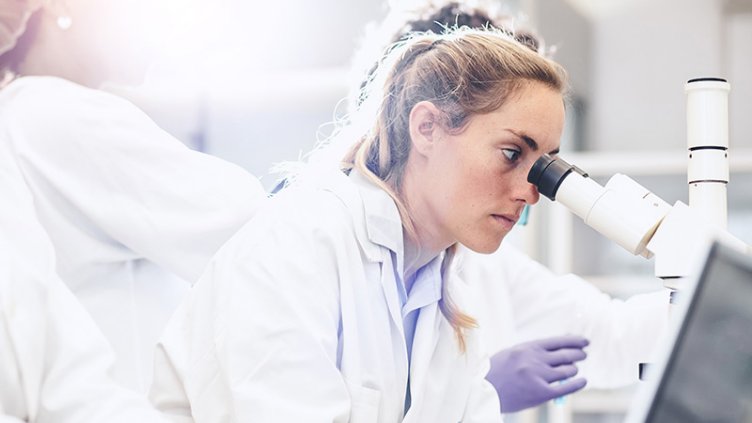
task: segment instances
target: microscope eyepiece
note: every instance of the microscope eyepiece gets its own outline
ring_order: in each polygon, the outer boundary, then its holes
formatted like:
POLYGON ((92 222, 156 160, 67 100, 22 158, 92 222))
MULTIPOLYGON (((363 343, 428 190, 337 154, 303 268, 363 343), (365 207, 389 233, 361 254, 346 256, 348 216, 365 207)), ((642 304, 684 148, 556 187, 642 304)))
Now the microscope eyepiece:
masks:
POLYGON ((540 194, 544 195, 551 200, 555 201, 556 194, 563 180, 573 171, 577 172, 587 178, 587 175, 576 167, 557 157, 555 158, 548 154, 545 154, 533 164, 527 178, 528 182, 536 186, 540 194))

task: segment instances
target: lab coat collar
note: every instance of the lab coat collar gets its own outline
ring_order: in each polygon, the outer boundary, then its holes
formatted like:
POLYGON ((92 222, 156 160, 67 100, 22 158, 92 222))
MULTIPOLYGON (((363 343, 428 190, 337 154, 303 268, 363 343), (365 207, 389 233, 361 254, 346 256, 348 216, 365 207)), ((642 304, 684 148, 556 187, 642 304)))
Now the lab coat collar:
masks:
POLYGON ((412 288, 410 295, 405 295, 406 301, 403 307, 403 317, 410 312, 421 308, 432 303, 437 302, 442 298, 442 289, 441 266, 445 255, 441 253, 417 272, 415 281, 412 288))
POLYGON ((397 267, 401 276, 403 272, 403 260, 404 246, 402 221, 395 203, 389 194, 369 180, 358 169, 352 169, 349 177, 358 190, 362 199, 365 225, 368 240, 393 251, 398 259, 397 267))
POLYGON ((364 258, 372 262, 384 262, 389 254, 388 250, 399 252, 398 256, 402 256, 402 244, 401 221, 395 204, 389 195, 380 188, 371 182, 356 169, 351 170, 349 176, 338 170, 325 169, 327 170, 314 170, 306 178, 299 180, 297 186, 324 190, 330 192, 342 201, 344 205, 352 214, 355 220, 354 227, 356 238, 362 250, 364 258))

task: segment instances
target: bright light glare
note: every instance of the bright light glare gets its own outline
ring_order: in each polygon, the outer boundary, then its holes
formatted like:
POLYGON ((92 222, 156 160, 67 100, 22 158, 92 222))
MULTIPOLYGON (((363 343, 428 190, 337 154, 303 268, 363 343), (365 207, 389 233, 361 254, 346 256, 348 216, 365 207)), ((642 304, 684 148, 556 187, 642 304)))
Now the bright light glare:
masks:
POLYGON ((323 12, 320 2, 301 0, 286 2, 270 0, 255 1, 241 0, 157 0, 165 9, 168 17, 162 29, 166 42, 158 60, 154 64, 147 79, 147 84, 164 86, 190 85, 194 88, 230 86, 227 90, 233 90, 235 85, 253 85, 254 81, 266 81, 270 75, 289 72, 298 73, 311 63, 330 63, 318 57, 327 53, 315 50, 319 45, 326 46, 329 41, 323 34, 327 31, 333 31, 327 21, 321 22, 323 14, 334 22, 347 18, 340 15, 323 12))
POLYGON ((206 36, 215 28, 208 28, 207 24, 211 25, 216 8, 212 2, 197 0, 158 0, 163 8, 163 16, 167 17, 164 23, 160 28, 162 38, 165 42, 163 53, 169 57, 183 57, 192 53, 201 48, 206 41, 206 36))
POLYGON ((155 39, 163 40, 159 53, 146 79, 146 85, 153 85, 158 88, 167 89, 166 85, 183 86, 189 85, 196 88, 206 73, 206 68, 213 50, 217 50, 228 23, 226 18, 229 0, 208 1, 204 0, 156 0, 154 5, 160 7, 161 16, 165 17, 158 29, 155 39))

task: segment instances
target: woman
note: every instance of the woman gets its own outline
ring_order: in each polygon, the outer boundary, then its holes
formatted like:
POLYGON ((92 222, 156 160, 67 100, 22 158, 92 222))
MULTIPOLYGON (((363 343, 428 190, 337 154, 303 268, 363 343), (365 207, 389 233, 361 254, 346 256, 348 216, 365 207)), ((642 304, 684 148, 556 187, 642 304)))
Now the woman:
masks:
POLYGON ((138 83, 156 52, 158 28, 170 25, 162 1, 132 0, 0 0, 0 142, 19 167, 20 179, 34 200, 35 214, 54 247, 56 271, 79 298, 118 353, 115 374, 120 382, 143 392, 149 386, 154 345, 166 321, 191 282, 196 280, 211 256, 225 240, 250 218, 265 195, 258 181, 239 167, 191 150, 156 126, 142 111, 120 97, 95 89, 107 81, 138 83))
POLYGON ((336 142, 352 145, 343 170, 322 162, 301 173, 293 184, 260 210, 254 219, 220 249, 189 297, 173 317, 158 348, 151 399, 175 421, 444 422, 500 421, 499 402, 492 387, 484 378, 489 366, 477 344, 473 318, 462 312, 464 300, 452 269, 452 257, 458 242, 478 252, 494 252, 525 206, 538 200, 537 190, 525 180, 530 167, 543 153, 556 153, 563 125, 565 77, 560 67, 503 34, 494 31, 462 30, 444 35, 424 34, 398 44, 379 66, 364 105, 336 142), (358 122, 367 122, 369 127, 357 132, 358 122), (347 136, 358 132, 357 144, 347 136))
MULTIPOLYGON (((668 289, 661 289, 651 293, 635 295, 625 301, 610 297, 590 283, 574 275, 556 275, 515 248, 513 244, 505 243, 494 254, 477 254, 460 247, 458 273, 477 297, 472 315, 478 322, 484 343, 491 354, 491 369, 486 377, 497 389, 503 413, 515 412, 579 390, 587 384, 590 388, 611 389, 637 383, 639 363, 649 361, 656 347, 665 336, 668 322, 668 289), (587 358, 582 350, 587 346, 587 358)), ((395 41, 414 31, 433 31, 439 33, 445 28, 454 24, 480 28, 486 26, 510 29, 516 39, 538 53, 550 54, 543 40, 530 29, 521 30, 520 24, 497 12, 502 5, 497 1, 461 3, 450 1, 432 1, 407 10, 394 7, 383 21, 365 37, 364 45, 356 56, 365 64, 371 66, 377 53, 385 49, 378 39, 388 36, 395 41)), ((354 93, 358 93, 363 84, 358 82, 354 93)))

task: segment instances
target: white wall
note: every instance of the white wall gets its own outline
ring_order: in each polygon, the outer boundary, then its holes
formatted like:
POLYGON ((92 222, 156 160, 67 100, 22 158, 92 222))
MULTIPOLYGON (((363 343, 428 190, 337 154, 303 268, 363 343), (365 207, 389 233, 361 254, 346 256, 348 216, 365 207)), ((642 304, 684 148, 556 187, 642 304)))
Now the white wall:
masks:
POLYGON ((597 150, 644 150, 682 148, 686 146, 686 129, 684 83, 693 77, 718 76, 723 77, 722 53, 724 36, 721 0, 662 0, 647 2, 640 2, 616 15, 604 17, 594 22, 593 41, 593 83, 588 130, 590 145, 597 150))
POLYGON ((588 98, 592 93, 591 81, 593 48, 592 41, 593 25, 585 16, 580 15, 567 1, 553 1, 547 0, 529 6, 536 25, 548 46, 555 48, 553 58, 566 68, 569 75, 572 88, 576 95, 588 98))
POLYGON ((726 20, 726 36, 727 54, 724 62, 727 66, 729 79, 732 85, 729 102, 730 128, 730 148, 737 147, 752 148, 752 87, 752 0, 749 0, 747 11, 727 15, 726 20))
POLYGON ((295 161, 312 150, 321 132, 326 132, 328 123, 333 122, 336 106, 347 94, 346 73, 344 69, 312 69, 305 71, 292 71, 261 74, 255 75, 256 81, 236 80, 234 84, 211 86, 205 99, 206 109, 206 124, 204 129, 206 138, 205 151, 240 165, 261 179, 262 184, 269 190, 276 185, 279 175, 272 175, 268 172, 273 165, 286 161, 295 161), (228 89, 235 84, 234 90, 228 89))
POLYGON ((686 144, 686 127, 684 83, 691 78, 709 76, 725 77, 733 84, 730 99, 730 130, 732 147, 752 147, 752 120, 746 117, 752 108, 752 0, 608 0, 608 5, 592 0, 529 0, 522 3, 548 44, 559 47, 554 57, 569 71, 575 98, 582 101, 578 123, 583 130, 566 132, 576 138, 563 140, 564 151, 574 146, 579 149, 611 151, 628 150, 659 150, 684 149, 686 144))
MULTIPOLYGON (((581 99, 585 117, 578 122, 581 131, 562 143, 565 151, 575 145, 599 151, 685 149, 686 124, 684 82, 698 76, 726 76, 733 85, 730 100, 731 147, 752 147, 752 120, 747 117, 752 107, 752 19, 751 0, 608 0, 625 6, 611 14, 588 16, 572 5, 580 0, 515 0, 510 3, 526 12, 549 44, 559 46, 555 56, 569 71, 576 96, 581 99), (731 15, 722 5, 737 4, 731 15)), ((222 0, 222 4, 246 4, 235 13, 238 22, 227 23, 236 37, 226 49, 224 73, 215 73, 201 81, 201 92, 191 93, 182 88, 152 92, 152 99, 141 97, 140 102, 158 122, 193 146, 194 138, 203 142, 208 151, 237 162, 260 176, 265 174, 273 161, 292 159, 315 143, 317 127, 331 120, 337 100, 344 97, 348 83, 342 75, 366 23, 383 17, 385 0, 354 2, 343 0, 322 0, 314 5, 303 0, 254 6, 240 0, 222 0)), ((182 74, 197 70, 192 67, 176 69, 173 80, 157 82, 167 86, 182 74)))

